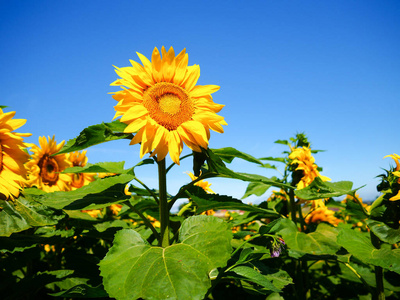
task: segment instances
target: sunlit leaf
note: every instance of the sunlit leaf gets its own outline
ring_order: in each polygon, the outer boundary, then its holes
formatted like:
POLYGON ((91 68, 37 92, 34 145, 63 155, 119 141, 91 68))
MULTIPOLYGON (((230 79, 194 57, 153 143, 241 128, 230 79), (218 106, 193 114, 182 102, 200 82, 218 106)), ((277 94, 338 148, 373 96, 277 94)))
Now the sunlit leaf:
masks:
POLYGON ((57 224, 56 223, 65 216, 61 211, 56 211, 40 203, 33 201, 29 201, 21 196, 14 201, 8 201, 0 200, 0 207, 2 208, 0 211, 0 236, 9 236, 15 232, 19 232, 32 227, 57 224))
POLYGON ((339 230, 327 224, 321 223, 318 226, 315 232, 309 233, 299 232, 292 221, 287 219, 281 219, 277 224, 272 227, 270 231, 275 231, 275 233, 281 235, 287 246, 289 251, 289 255, 295 258, 299 258, 306 254, 313 255, 333 255, 341 248, 336 242, 336 238, 339 230))
POLYGON ((235 199, 230 196, 215 194, 209 194, 205 192, 205 191, 198 187, 193 187, 188 193, 188 197, 192 199, 198 206, 197 213, 201 213, 208 210, 212 209, 216 210, 221 209, 240 210, 256 212, 265 217, 276 217, 280 215, 274 211, 266 209, 261 208, 257 206, 245 204, 241 200, 235 199))
POLYGON ((182 225, 180 236, 180 243, 164 248, 158 247, 151 247, 135 230, 123 229, 117 233, 112 247, 106 256, 100 263, 100 269, 106 291, 113 297, 123 300, 143 298, 148 299, 201 299, 211 285, 209 274, 212 269, 225 266, 231 250, 230 242, 232 234, 226 223, 219 219, 207 216, 197 216, 186 219, 182 225))
POLYGON ((299 190, 295 190, 295 194, 300 198, 306 200, 313 200, 325 198, 336 197, 341 196, 347 194, 351 194, 363 187, 361 187, 356 189, 352 189, 353 182, 348 181, 333 182, 326 182, 322 181, 320 177, 316 177, 310 185, 304 188, 299 190))
POLYGON ((204 155, 206 155, 208 171, 208 174, 203 174, 207 177, 223 177, 228 178, 237 179, 250 182, 258 182, 277 187, 283 188, 294 189, 291 185, 287 184, 256 174, 251 174, 235 172, 226 167, 226 166, 222 160, 219 156, 215 154, 209 149, 206 150, 202 149, 204 155))
POLYGON ((225 147, 227 148, 213 149, 212 148, 212 152, 217 155, 224 161, 230 163, 232 162, 234 158, 238 158, 254 163, 261 165, 263 165, 263 163, 259 160, 248 154, 231 147, 225 147))
POLYGON ((394 229, 390 227, 384 223, 369 219, 369 220, 366 221, 368 226, 373 233, 382 241, 392 244, 398 243, 400 240, 400 229, 394 229))
POLYGON ((242 198, 246 198, 252 195, 260 196, 264 194, 264 193, 272 186, 261 182, 251 182, 247 187, 245 193, 242 198))
POLYGON ((377 266, 393 271, 400 274, 400 249, 393 249, 393 250, 385 248, 377 249, 373 246, 369 237, 369 234, 346 228, 342 228, 338 235, 337 239, 337 243, 346 249, 349 253, 353 255, 358 259, 367 264, 371 264, 377 266))
POLYGON ((110 123, 103 123, 95 125, 90 126, 83 130, 76 138, 69 140, 59 152, 53 155, 67 153, 75 151, 82 150, 95 145, 109 141, 123 139, 131 139, 133 134, 123 133, 124 129, 127 125, 117 120, 110 123))
POLYGON ((56 192, 39 195, 29 195, 35 200, 47 206, 58 209, 77 210, 83 210, 103 208, 112 204, 127 200, 131 197, 125 195, 124 191, 126 184, 130 182, 134 177, 132 174, 121 174, 114 176, 108 177, 94 181, 85 186, 75 190, 66 192, 56 192))

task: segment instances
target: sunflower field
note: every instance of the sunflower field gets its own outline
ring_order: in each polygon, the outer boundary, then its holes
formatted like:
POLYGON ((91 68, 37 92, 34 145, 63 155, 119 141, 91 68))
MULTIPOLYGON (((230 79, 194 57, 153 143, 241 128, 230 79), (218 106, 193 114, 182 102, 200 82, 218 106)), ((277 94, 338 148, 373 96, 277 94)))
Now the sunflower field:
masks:
POLYGON ((200 75, 200 66, 188 64, 188 55, 184 50, 176 55, 172 47, 167 51, 163 46, 160 53, 155 47, 150 60, 139 53, 140 63, 131 59, 129 67, 116 68, 118 79, 110 85, 120 89, 111 96, 116 102, 114 120, 87 127, 67 142, 57 143, 55 137, 38 137, 38 144, 25 143, 23 138, 31 135, 18 132, 27 120, 14 118, 16 112, 4 112, 6 105, 0 108, 0 296, 3 300, 19 299, 67 299, 82 298, 127 300, 142 299, 400 299, 400 156, 394 153, 385 156, 395 165, 380 175, 381 183, 376 187, 381 196, 371 203, 364 203, 351 181, 331 182, 330 178, 320 174, 322 168, 316 164, 314 156, 319 150, 312 149, 307 136, 300 132, 290 139, 275 141, 283 148, 281 157, 268 156, 259 158, 230 147, 214 149, 209 145, 211 131, 222 133, 227 123, 219 113, 225 106, 214 102, 211 95, 220 89, 215 85, 196 85, 200 75), (135 166, 125 166, 124 162, 87 163, 86 149, 92 146, 123 139, 133 147, 140 147, 140 155, 135 166), (241 200, 214 193, 208 179, 216 177, 245 181, 249 184, 241 200), (171 168, 179 168, 181 160, 191 160, 190 183, 182 185, 176 195, 167 192, 167 179, 171 168), (276 171, 277 176, 271 177, 234 171, 229 165, 234 159, 276 171), (159 184, 157 188, 150 187, 135 174, 136 169, 151 164, 159 184), (246 204, 243 199, 252 195, 265 197, 258 205, 246 204), (192 153, 182 156, 183 147, 188 147, 192 153))

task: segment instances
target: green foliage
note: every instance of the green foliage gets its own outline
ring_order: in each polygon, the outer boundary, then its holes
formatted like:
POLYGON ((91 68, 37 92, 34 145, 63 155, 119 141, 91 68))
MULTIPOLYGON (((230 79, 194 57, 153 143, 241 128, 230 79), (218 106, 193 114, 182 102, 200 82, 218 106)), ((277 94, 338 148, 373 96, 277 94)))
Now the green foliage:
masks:
MULTIPOLYGON (((157 164, 159 174, 166 174, 175 164, 166 169, 154 159, 147 158, 125 168, 125 162, 104 162, 62 170, 64 174, 98 173, 94 181, 78 189, 48 193, 36 188, 25 188, 15 201, 0 200, 0 292, 2 299, 70 299, 74 298, 129 299, 347 299, 368 299, 384 295, 389 299, 400 299, 400 201, 388 200, 397 193, 398 179, 391 171, 381 177, 383 182, 379 185, 382 195, 369 207, 356 196, 351 181, 324 182, 317 176, 309 186, 299 190, 293 177, 305 175, 290 165, 288 148, 281 157, 267 156, 259 159, 230 147, 218 149, 202 149, 201 153, 194 152, 182 158, 193 156, 193 171, 197 179, 182 186, 176 195, 169 194, 161 184, 158 188, 149 187, 135 175, 136 168, 145 165, 157 164), (273 187, 280 189, 257 204, 247 204, 228 195, 210 194, 195 184, 215 177, 246 181, 248 185, 243 198, 253 195, 262 197, 273 187), (273 177, 237 172, 226 166, 236 158, 261 167, 277 171, 278 175, 273 177), (185 199, 177 214, 169 212, 178 199, 185 199), (351 195, 341 203, 331 197, 351 195), (276 167, 263 161, 278 162, 276 167), (127 185, 131 196, 126 194, 127 185)), ((90 126, 83 130, 76 138, 69 141, 59 153, 78 151, 97 144, 118 139, 131 139, 132 135, 123 132, 126 125, 118 121, 90 126)), ((311 145, 306 135, 301 133, 292 138, 275 142, 291 149, 311 145)))
POLYGON ((86 128, 81 132, 77 138, 72 139, 67 142, 64 146, 57 154, 68 153, 85 149, 91 146, 110 141, 114 140, 123 139, 130 139, 133 137, 131 134, 123 133, 123 131, 126 126, 127 125, 117 120, 110 123, 103 123, 95 125, 90 126, 86 128))
POLYGON ((109 294, 118 299, 137 299, 141 297, 147 299, 158 299, 162 298, 177 299, 201 299, 211 285, 208 275, 212 269, 225 266, 230 253, 230 240, 232 234, 222 220, 213 217, 203 216, 187 218, 183 223, 180 232, 180 242, 165 248, 151 247, 135 230, 122 230, 118 232, 114 240, 114 244, 107 255, 100 264, 101 275, 103 276, 105 287, 109 294))

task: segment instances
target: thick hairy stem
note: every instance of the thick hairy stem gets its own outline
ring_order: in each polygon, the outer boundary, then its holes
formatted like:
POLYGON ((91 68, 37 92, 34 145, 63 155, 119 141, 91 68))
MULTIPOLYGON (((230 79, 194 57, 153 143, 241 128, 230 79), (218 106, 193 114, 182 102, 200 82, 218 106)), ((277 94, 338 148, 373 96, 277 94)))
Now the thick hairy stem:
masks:
POLYGON ((161 247, 165 247, 169 246, 169 209, 167 196, 166 173, 165 159, 157 162, 158 164, 159 188, 159 207, 160 221, 160 225, 161 247))

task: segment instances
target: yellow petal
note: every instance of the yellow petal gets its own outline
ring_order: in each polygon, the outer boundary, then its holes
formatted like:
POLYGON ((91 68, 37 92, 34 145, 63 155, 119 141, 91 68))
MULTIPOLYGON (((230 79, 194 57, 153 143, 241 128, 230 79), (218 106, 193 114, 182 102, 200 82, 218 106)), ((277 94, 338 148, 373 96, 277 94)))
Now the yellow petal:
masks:
POLYGON ((139 104, 131 107, 130 107, 128 111, 124 113, 120 120, 122 122, 127 122, 132 120, 137 119, 147 114, 148 114, 148 112, 146 108, 143 105, 139 104))
POLYGON ((220 88, 219 86, 215 85, 208 85, 200 86, 202 85, 197 85, 191 90, 190 95, 193 97, 200 97, 202 96, 211 94, 219 90, 220 88))
POLYGON ((142 128, 142 127, 146 125, 147 121, 147 120, 146 116, 145 118, 141 118, 137 119, 129 124, 124 130, 125 133, 132 133, 136 132, 142 128))
POLYGON ((200 69, 198 65, 193 65, 195 66, 191 66, 187 67, 187 70, 186 77, 182 84, 185 88, 187 91, 191 92, 191 91, 195 86, 197 82, 200 75, 200 69))

